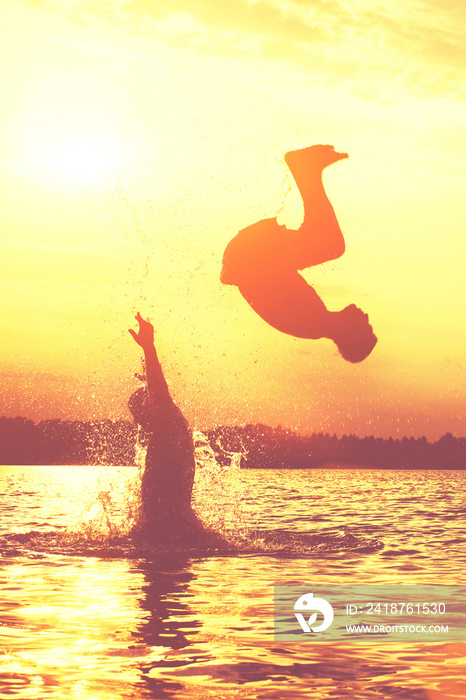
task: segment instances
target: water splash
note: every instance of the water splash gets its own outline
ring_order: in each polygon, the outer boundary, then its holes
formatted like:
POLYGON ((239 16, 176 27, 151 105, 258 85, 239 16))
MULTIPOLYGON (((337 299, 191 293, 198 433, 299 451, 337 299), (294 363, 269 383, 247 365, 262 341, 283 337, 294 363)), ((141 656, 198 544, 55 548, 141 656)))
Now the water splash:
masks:
POLYGON ((132 480, 121 483, 116 473, 112 473, 112 467, 101 469, 95 485, 90 489, 85 503, 76 521, 67 528, 66 536, 70 541, 83 540, 97 542, 103 542, 124 536, 128 534, 136 518, 139 500, 139 474, 134 472, 132 480))
POLYGON ((241 453, 230 453, 223 451, 224 465, 220 463, 206 435, 200 431, 193 431, 195 450, 196 472, 193 493, 195 511, 205 524, 224 536, 232 529, 239 531, 246 531, 245 517, 241 510, 241 504, 245 487, 242 479, 240 465, 241 453))
MULTIPOLYGON (((90 488, 84 505, 76 522, 71 525, 67 532, 67 536, 97 542, 102 542, 129 535, 133 527, 140 521, 141 503, 141 483, 147 447, 147 437, 143 430, 139 428, 135 445, 135 455, 136 469, 129 480, 121 481, 109 466, 100 468, 96 483, 90 488)), ((247 529, 244 516, 241 511, 241 502, 244 490, 240 466, 240 454, 223 452, 223 465, 219 462, 205 434, 200 431, 193 431, 196 469, 193 493, 193 505, 196 513, 209 532, 214 532, 224 537, 230 531, 241 532, 244 538, 247 529)))
POLYGON ((205 528, 193 536, 164 543, 145 542, 132 536, 131 529, 138 522, 142 474, 144 467, 147 436, 140 430, 136 447, 137 466, 119 470, 112 467, 96 467, 96 478, 87 485, 85 504, 71 528, 60 525, 53 530, 11 534, 0 540, 0 551, 10 556, 75 555, 111 558, 136 558, 148 556, 168 557, 233 556, 244 554, 302 557, 323 556, 332 557, 347 552, 367 553, 384 547, 380 541, 355 535, 347 529, 300 533, 285 529, 270 530, 251 527, 251 514, 246 515, 241 506, 246 502, 246 481, 240 466, 241 454, 222 451, 219 460, 206 436, 197 430, 193 433, 195 447, 196 473, 193 496, 193 505, 205 528))

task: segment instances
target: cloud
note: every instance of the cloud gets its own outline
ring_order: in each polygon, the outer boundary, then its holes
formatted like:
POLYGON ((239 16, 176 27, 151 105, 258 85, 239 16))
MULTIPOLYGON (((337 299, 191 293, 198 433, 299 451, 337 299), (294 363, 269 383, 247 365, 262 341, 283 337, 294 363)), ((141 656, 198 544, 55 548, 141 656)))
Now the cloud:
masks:
POLYGON ((359 91, 373 90, 381 96, 388 92, 407 91, 421 95, 448 95, 457 93, 464 83, 462 67, 466 58, 466 45, 463 28, 466 17, 466 5, 460 0, 406 0, 404 4, 361 0, 167 0, 163 3, 155 3, 151 0, 112 0, 96 3, 80 3, 69 0, 46 0, 34 2, 27 0, 27 6, 41 7, 75 21, 79 18, 88 25, 96 24, 123 29, 132 37, 140 36, 181 51, 190 51, 205 57, 241 57, 251 61, 278 61, 293 64, 302 72, 327 82, 344 81, 359 91))
POLYGON ((319 25, 302 17, 295 12, 286 12, 279 4, 262 0, 251 2, 244 0, 186 0, 167 0, 163 5, 163 10, 152 3, 141 0, 133 0, 122 7, 123 12, 133 16, 144 17, 152 17, 159 21, 171 16, 179 16, 181 28, 183 15, 190 15, 198 21, 205 27, 217 30, 235 33, 242 36, 251 35, 258 37, 272 37, 291 38, 298 41, 312 41, 324 39, 325 33, 319 25))
POLYGON ((343 1, 293 0, 289 2, 234 0, 166 0, 162 9, 151 2, 134 1, 118 5, 120 13, 133 21, 154 21, 154 31, 170 18, 170 36, 164 35, 165 40, 178 42, 181 35, 186 44, 203 51, 221 54, 242 54, 297 63, 308 71, 332 78, 366 82, 377 81, 385 86, 387 79, 415 91, 446 93, 457 90, 463 81, 461 67, 466 59, 466 45, 461 24, 457 20, 460 15, 464 18, 466 13, 461 3, 455 0, 440 5, 432 0, 412 1, 401 5, 386 3, 367 3, 362 0, 343 1), (191 23, 182 21, 182 17, 191 17, 191 23))

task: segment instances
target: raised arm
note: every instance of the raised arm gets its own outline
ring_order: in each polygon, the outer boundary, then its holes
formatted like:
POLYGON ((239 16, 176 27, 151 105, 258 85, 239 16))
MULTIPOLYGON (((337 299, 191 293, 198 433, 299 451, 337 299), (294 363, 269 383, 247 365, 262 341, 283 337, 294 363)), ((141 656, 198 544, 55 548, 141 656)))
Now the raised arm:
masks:
POLYGON ((168 401, 172 402, 168 387, 160 364, 154 344, 154 330, 152 324, 142 318, 139 311, 136 316, 139 326, 137 334, 133 329, 129 329, 129 332, 138 345, 143 348, 146 368, 147 380, 149 392, 156 406, 168 401))

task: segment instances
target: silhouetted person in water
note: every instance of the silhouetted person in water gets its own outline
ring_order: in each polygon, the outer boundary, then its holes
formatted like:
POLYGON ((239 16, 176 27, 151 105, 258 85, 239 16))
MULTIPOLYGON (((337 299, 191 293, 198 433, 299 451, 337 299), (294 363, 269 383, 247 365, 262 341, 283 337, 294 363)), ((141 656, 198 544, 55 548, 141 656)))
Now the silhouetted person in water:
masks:
POLYGON ((350 362, 360 362, 370 354, 377 341, 366 314, 353 304, 337 312, 329 311, 314 289, 305 280, 298 271, 338 258, 345 252, 344 239, 333 209, 324 190, 321 171, 328 165, 348 157, 347 153, 337 153, 331 145, 316 145, 308 148, 287 152, 285 159, 297 185, 304 204, 304 220, 297 232, 278 225, 276 219, 264 219, 241 231, 227 246, 224 254, 221 281, 225 284, 236 285, 245 299, 259 316, 278 330, 296 337, 313 339, 328 338, 335 342, 342 356, 350 362))
POLYGON ((184 417, 172 399, 154 345, 154 327, 138 313, 136 317, 140 327, 137 333, 133 329, 128 330, 136 342, 143 348, 146 368, 147 388, 138 389, 130 398, 129 407, 135 419, 151 437, 147 448, 145 470, 142 478, 141 493, 141 520, 138 530, 149 539, 157 541, 164 541, 179 537, 184 538, 201 532, 203 526, 191 507, 191 497, 195 471, 194 448, 192 434, 184 417))

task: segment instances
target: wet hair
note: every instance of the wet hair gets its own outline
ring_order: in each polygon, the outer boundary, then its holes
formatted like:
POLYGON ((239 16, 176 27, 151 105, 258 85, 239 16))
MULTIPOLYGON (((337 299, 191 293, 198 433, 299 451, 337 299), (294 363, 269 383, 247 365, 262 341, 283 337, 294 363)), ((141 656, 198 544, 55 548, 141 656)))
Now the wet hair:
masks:
POLYGON ((346 360, 353 363, 358 363, 364 360, 373 350, 378 340, 374 333, 371 330, 371 332, 358 337, 352 336, 344 340, 340 340, 337 345, 339 351, 342 357, 346 360))
POLYGON ((378 340, 374 333, 366 315, 354 305, 344 308, 340 313, 344 315, 345 329, 335 342, 342 357, 346 360, 353 363, 358 363, 364 360, 373 350, 378 340))
POLYGON ((147 432, 152 432, 155 416, 154 409, 148 391, 145 387, 141 387, 134 392, 130 397, 128 401, 128 407, 133 416, 134 420, 147 432))

